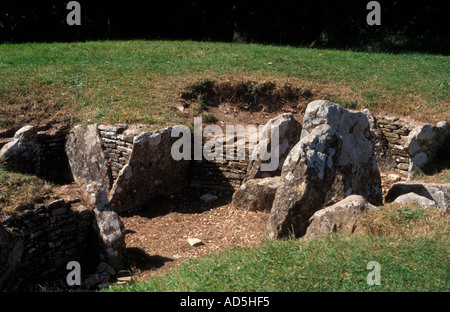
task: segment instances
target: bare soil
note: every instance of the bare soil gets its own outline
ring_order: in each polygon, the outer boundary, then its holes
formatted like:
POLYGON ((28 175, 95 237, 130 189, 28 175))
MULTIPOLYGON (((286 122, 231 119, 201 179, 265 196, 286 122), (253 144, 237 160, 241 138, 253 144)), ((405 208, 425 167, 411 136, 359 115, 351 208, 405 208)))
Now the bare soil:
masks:
MULTIPOLYGON (((156 199, 140 210, 120 215, 126 230, 125 240, 131 271, 135 279, 142 279, 171 270, 187 260, 222 251, 239 246, 252 246, 260 244, 269 218, 269 213, 240 210, 231 205, 231 196, 225 193, 212 203, 204 203, 199 197, 208 191, 198 192, 190 188, 169 198, 162 198, 156 199), (203 242, 197 246, 191 246, 188 242, 188 238, 198 238, 203 242)), ((392 184, 401 181, 406 181, 406 175, 398 172, 382 172, 381 177, 384 197, 392 184), (387 178, 390 173, 398 175, 401 180, 394 181, 387 178)))
POLYGON ((169 198, 157 198, 140 210, 121 215, 125 228, 127 253, 132 273, 138 279, 168 271, 187 260, 239 246, 252 246, 260 243, 269 217, 267 213, 238 210, 231 206, 231 197, 227 194, 219 195, 215 201, 210 203, 203 202, 199 197, 206 192, 200 192, 196 190, 188 189, 169 198), (187 238, 196 238, 202 240, 199 245, 191 246, 187 238))

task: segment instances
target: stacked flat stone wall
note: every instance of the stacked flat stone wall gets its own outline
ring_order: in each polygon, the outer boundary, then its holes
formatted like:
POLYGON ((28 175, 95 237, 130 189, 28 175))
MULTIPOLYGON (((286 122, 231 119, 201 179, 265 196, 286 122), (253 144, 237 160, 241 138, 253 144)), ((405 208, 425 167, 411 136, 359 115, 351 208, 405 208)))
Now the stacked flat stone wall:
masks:
POLYGON ((46 204, 36 204, 34 209, 26 210, 16 217, 11 217, 3 223, 19 235, 22 242, 22 247, 20 260, 15 269, 14 285, 3 285, 2 288, 28 288, 39 284, 43 286, 45 282, 60 279, 65 280, 68 273, 66 266, 69 261, 78 261, 86 274, 98 263, 98 248, 95 248, 95 238, 93 230, 94 213, 78 203, 71 203, 60 199, 46 204))
POLYGON ((377 124, 388 143, 388 150, 385 155, 388 157, 387 161, 389 161, 393 169, 396 169, 407 172, 408 171, 409 161, 407 150, 407 138, 413 126, 407 123, 403 120, 397 117, 377 117, 377 124))
POLYGON ((192 161, 191 167, 190 182, 191 187, 209 190, 228 191, 233 192, 240 187, 246 177, 249 160, 248 142, 245 142, 245 160, 239 160, 237 156, 237 148, 236 137, 232 142, 226 143, 224 137, 223 154, 223 159, 211 160, 204 159, 192 161), (230 160, 226 160, 226 150, 231 144, 234 151, 234 159, 230 160))

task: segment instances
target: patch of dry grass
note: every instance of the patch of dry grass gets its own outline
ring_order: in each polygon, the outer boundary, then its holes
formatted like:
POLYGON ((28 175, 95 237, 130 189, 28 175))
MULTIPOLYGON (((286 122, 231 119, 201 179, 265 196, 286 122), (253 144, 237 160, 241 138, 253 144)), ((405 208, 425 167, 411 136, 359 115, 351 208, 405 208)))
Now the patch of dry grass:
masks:
POLYGON ((0 215, 5 214, 14 214, 25 208, 29 207, 45 197, 51 194, 53 188, 51 184, 35 176, 9 172, 0 167, 0 215))
POLYGON ((440 208, 424 208, 414 204, 404 204, 390 203, 369 212, 363 216, 361 220, 362 230, 366 234, 374 236, 381 236, 397 238, 417 238, 422 237, 434 240, 450 242, 450 216, 440 208))

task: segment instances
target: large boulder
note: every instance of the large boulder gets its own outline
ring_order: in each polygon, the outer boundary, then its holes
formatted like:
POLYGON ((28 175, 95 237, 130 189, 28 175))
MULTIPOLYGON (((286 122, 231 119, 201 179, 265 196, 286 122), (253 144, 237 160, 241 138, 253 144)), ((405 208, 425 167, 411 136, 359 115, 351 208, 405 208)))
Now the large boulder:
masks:
POLYGON ((178 161, 174 160, 171 154, 171 149, 172 145, 178 138, 171 138, 172 127, 161 130, 146 132, 140 134, 134 138, 131 154, 127 162, 120 172, 112 187, 109 197, 109 202, 112 209, 116 212, 130 210, 142 207, 145 202, 151 199, 156 195, 169 195, 177 191, 186 185, 188 181, 189 165, 189 161, 183 160, 178 161))
POLYGON ((281 174, 282 184, 277 190, 275 196, 268 224, 266 230, 266 238, 275 239, 292 235, 296 237, 303 236, 309 224, 310 217, 318 210, 322 208, 325 202, 325 196, 334 183, 338 162, 338 157, 342 143, 340 136, 329 126, 325 124, 316 127, 299 141, 289 153, 284 163, 281 174))
POLYGON ((399 197, 406 194, 410 193, 414 193, 424 197, 437 203, 438 207, 443 210, 450 214, 450 183, 443 184, 435 183, 429 183, 407 182, 405 183, 401 182, 393 185, 386 195, 385 200, 388 203, 395 201, 399 197))
POLYGON ((281 179, 278 175, 278 177, 272 177, 257 179, 253 179, 246 182, 241 185, 234 193, 232 199, 232 204, 235 208, 244 210, 255 211, 270 212, 277 189, 281 186, 281 179))
POLYGON ((295 144, 297 144, 300 139, 302 129, 301 125, 294 117, 292 113, 284 113, 275 118, 272 119, 267 122, 262 131, 264 135, 255 148, 250 152, 253 156, 249 163, 247 170, 247 174, 244 180, 245 181, 256 178, 272 177, 280 175, 283 164, 288 154, 295 144), (268 158, 263 155, 257 155, 262 150, 266 152, 271 150, 272 142, 271 132, 274 127, 278 127, 278 152, 279 150, 278 167, 274 171, 265 171, 261 170, 261 164, 270 162, 272 160, 261 160, 268 158), (262 146, 267 148, 260 149, 262 146))
POLYGON ((308 239, 319 237, 327 234, 333 232, 348 234, 354 233, 360 216, 369 209, 375 209, 376 207, 370 204, 360 195, 351 195, 346 198, 331 206, 317 211, 309 220, 310 224, 303 238, 308 239))
POLYGON ((37 137, 37 133, 38 127, 32 126, 24 126, 15 133, 13 140, 3 146, 0 151, 0 158, 6 165, 9 170, 27 173, 35 173, 36 169, 36 162, 38 150, 37 137))
POLYGON ((362 196, 368 200, 368 202, 374 205, 380 205, 382 202, 382 196, 381 179, 371 141, 370 124, 368 119, 365 113, 351 111, 344 108, 337 104, 328 101, 318 100, 310 103, 306 109, 303 121, 303 129, 305 134, 309 133, 319 125, 326 124, 338 134, 342 140, 342 146, 338 155, 338 162, 337 171, 333 185, 327 193, 327 197, 325 202, 327 206, 335 203, 352 194, 357 194, 362 196))
POLYGON ((100 183, 106 187, 111 186, 111 179, 106 158, 102 149, 101 143, 96 124, 91 124, 86 127, 81 125, 75 126, 69 133, 66 143, 66 153, 68 157, 69 163, 75 182, 87 184, 94 182, 100 183))
POLYGON ((407 142, 407 149, 410 157, 408 173, 408 180, 411 180, 416 170, 422 168, 434 158, 439 147, 440 147, 444 144, 449 144, 450 136, 450 125, 446 122, 440 122, 435 126, 428 124, 422 125, 415 128, 409 134, 407 142))
POLYGON ((408 203, 412 203, 417 204, 421 206, 431 206, 436 205, 436 202, 427 198, 423 196, 418 195, 412 192, 408 193, 400 196, 396 198, 394 202, 400 204, 408 203))

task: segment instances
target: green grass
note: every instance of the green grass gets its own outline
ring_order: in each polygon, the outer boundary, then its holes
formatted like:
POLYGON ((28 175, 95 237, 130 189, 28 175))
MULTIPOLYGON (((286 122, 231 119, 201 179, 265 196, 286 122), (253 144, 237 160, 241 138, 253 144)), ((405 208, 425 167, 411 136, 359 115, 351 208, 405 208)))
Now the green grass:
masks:
POLYGON ((295 83, 310 89, 317 88, 331 91, 322 93, 323 97, 347 103, 356 108, 366 107, 404 115, 413 115, 424 120, 449 120, 450 58, 446 56, 419 54, 388 54, 261 45, 181 41, 103 41, 105 42, 0 44, 0 69, 2 76, 0 83, 0 118, 10 123, 24 123, 37 118, 65 118, 75 122, 146 122, 164 124, 179 122, 182 118, 172 107, 179 102, 179 94, 190 84, 207 79, 225 79, 238 81, 250 79, 255 81, 268 80, 295 83))
POLYGON ((231 292, 254 291, 270 292, 317 291, 450 291, 449 273, 450 231, 448 215, 438 209, 425 209, 414 206, 401 206, 393 204, 379 209, 367 215, 366 234, 344 235, 332 234, 310 241, 290 239, 263 243, 257 247, 247 248, 238 247, 225 252, 196 259, 182 265, 170 272, 126 285, 110 287, 109 291, 227 291, 231 292), (381 285, 367 285, 367 275, 372 271, 367 269, 367 264, 373 260, 381 265, 381 285))
POLYGON ((425 238, 398 240, 386 237, 348 236, 330 235, 310 242, 290 240, 267 243, 255 248, 237 248, 218 255, 205 257, 182 265, 170 273, 151 278, 146 281, 133 283, 127 286, 111 287, 113 291, 228 291, 232 292, 251 291, 275 292, 306 291, 450 291, 448 276, 449 272, 448 259, 449 247, 425 238), (370 261, 377 261, 381 266, 381 285, 368 286, 366 277, 371 272, 365 268, 370 261))

